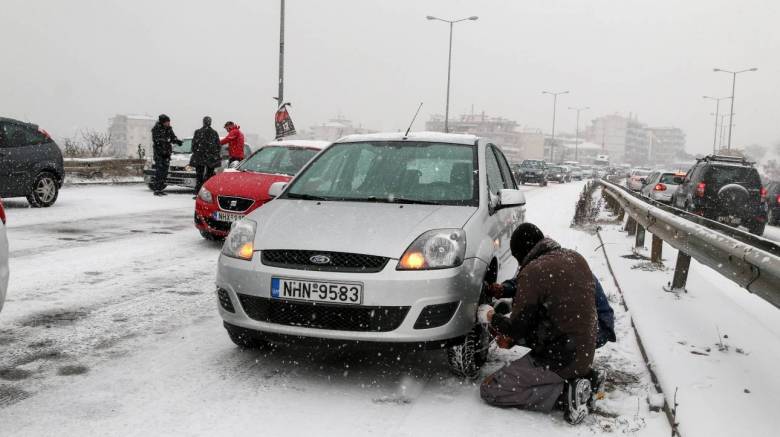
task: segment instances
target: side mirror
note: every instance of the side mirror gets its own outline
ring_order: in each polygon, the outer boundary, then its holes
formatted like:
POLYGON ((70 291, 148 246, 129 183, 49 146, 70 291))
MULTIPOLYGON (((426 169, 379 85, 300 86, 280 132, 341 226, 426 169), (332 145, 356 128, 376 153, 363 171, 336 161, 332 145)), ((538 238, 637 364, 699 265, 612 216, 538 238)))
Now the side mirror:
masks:
POLYGON ((512 207, 522 206, 526 204, 526 200, 523 192, 519 190, 513 189, 503 189, 498 191, 498 205, 495 206, 495 209, 507 208, 512 207))
POLYGON ((275 198, 282 194, 282 193, 287 186, 287 182, 274 182, 269 188, 268 193, 269 197, 274 198, 275 198))

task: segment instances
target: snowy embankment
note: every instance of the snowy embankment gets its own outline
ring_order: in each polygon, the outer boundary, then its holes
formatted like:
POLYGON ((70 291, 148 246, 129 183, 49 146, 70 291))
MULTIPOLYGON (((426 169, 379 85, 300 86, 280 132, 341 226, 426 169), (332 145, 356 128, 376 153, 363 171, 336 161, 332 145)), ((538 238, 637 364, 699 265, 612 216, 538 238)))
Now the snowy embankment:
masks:
MULTIPOLYGON (((653 390, 626 314, 618 304, 619 299, 594 235, 568 228, 582 183, 543 188, 527 187, 528 220, 539 224, 547 234, 586 256, 605 287, 616 311, 619 342, 597 351, 597 364, 609 369, 607 398, 597 404, 599 411, 576 428, 566 424, 559 413, 548 415, 489 407, 480 400, 478 385, 449 375, 442 350, 403 354, 373 351, 284 348, 268 351, 249 351, 236 348, 227 338, 217 313, 213 289, 215 264, 220 246, 203 241, 192 226, 192 195, 184 191, 155 199, 144 187, 130 186, 65 188, 57 205, 45 210, 23 208, 23 202, 11 201, 8 210, 12 276, 8 299, 0 320, 0 435, 246 435, 448 435, 457 436, 526 434, 560 436, 626 433, 641 436, 669 436, 670 430, 663 413, 649 412, 645 399, 653 390)), ((524 348, 494 350, 482 376, 525 354, 524 348)))
MULTIPOLYGON (((605 247, 653 367, 669 404, 673 404, 677 392, 677 420, 681 434, 686 437, 732 436, 736 435, 767 436, 776 435, 780 420, 775 410, 780 403, 780 380, 777 376, 777 365, 780 361, 780 310, 739 287, 714 270, 692 260, 686 293, 667 293, 661 287, 672 280, 677 251, 665 243, 663 247, 664 268, 658 269, 642 256, 649 256, 647 247, 640 249, 637 255, 632 253, 634 238, 627 237, 618 224, 605 225, 602 231, 605 247)), ((776 229, 768 227, 770 239, 776 229)), ((648 235, 645 242, 648 248, 652 237, 648 235)))

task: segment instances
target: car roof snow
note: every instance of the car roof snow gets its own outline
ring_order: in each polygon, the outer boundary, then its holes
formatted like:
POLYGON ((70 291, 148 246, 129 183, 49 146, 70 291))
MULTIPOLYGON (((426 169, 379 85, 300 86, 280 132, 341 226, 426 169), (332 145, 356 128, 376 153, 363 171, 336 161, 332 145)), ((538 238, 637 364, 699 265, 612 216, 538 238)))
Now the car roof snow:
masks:
POLYGON ((291 147, 312 148, 322 150, 332 143, 327 141, 313 140, 278 140, 267 143, 266 146, 284 146, 291 147))
POLYGON ((358 134, 345 136, 335 142, 337 143, 360 142, 383 141, 408 141, 429 142, 459 144, 474 146, 479 137, 469 134, 456 134, 436 132, 411 132, 406 136, 401 132, 394 132, 392 133, 358 134))

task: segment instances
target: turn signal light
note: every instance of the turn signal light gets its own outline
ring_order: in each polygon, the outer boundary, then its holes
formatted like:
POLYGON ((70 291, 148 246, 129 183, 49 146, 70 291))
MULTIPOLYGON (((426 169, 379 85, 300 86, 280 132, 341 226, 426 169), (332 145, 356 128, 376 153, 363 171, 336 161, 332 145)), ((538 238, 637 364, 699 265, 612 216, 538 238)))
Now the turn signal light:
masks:
POLYGON ((654 190, 655 191, 666 191, 667 188, 665 184, 659 183, 655 185, 654 190))
POLYGON ((400 267, 404 269, 408 269, 413 270, 422 269, 425 265, 425 258, 423 254, 419 252, 409 252, 402 257, 400 261, 400 267))
POLYGON ((6 217, 3 204, 1 200, 0 201, 0 222, 1 220, 4 225, 6 222, 6 217))
POLYGON ((247 260, 251 260, 254 252, 253 243, 251 242, 247 242, 242 245, 239 250, 238 254, 240 258, 247 260))
POLYGON ((765 187, 761 187, 760 190, 760 200, 761 202, 765 202, 767 201, 768 191, 765 187))

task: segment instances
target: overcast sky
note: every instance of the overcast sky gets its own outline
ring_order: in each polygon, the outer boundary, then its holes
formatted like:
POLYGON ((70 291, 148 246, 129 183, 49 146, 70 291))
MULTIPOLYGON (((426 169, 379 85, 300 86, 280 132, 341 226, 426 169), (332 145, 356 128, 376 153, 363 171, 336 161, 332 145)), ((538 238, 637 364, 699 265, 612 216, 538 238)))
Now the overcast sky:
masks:
MULTIPOLYGON (((714 103, 702 99, 701 95, 728 96, 731 91, 731 75, 712 72, 713 67, 736 69, 759 67, 758 71, 737 76, 734 143, 774 145, 780 141, 780 0, 738 0, 287 0, 286 99, 292 103, 291 115, 300 129, 341 114, 369 128, 387 130, 405 129, 419 101, 425 102, 417 129, 434 113, 444 113, 448 31, 446 23, 427 21, 425 15, 458 18, 478 14, 479 20, 456 24, 453 45, 453 114, 481 111, 514 119, 524 126, 550 131, 552 98, 541 93, 542 89, 572 91, 559 99, 558 131, 574 131, 575 117, 569 106, 591 106, 583 116, 583 126, 594 116, 611 113, 634 114, 650 125, 675 125, 687 131, 689 152, 706 152, 712 145, 714 103)), ((189 136, 204 114, 212 115, 220 127, 227 118, 239 122, 245 131, 272 138, 278 68, 279 0, 3 0, 0 6, 0 40, 3 44, 0 72, 0 115, 32 121, 61 137, 83 127, 105 129, 109 118, 118 113, 169 114, 179 136, 189 136)))

